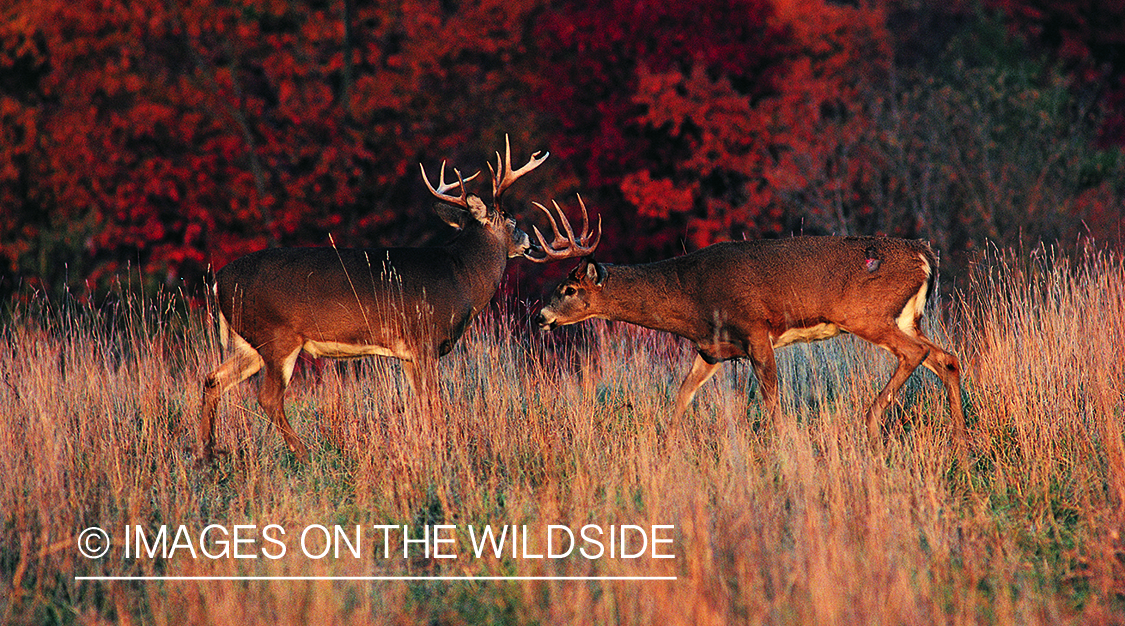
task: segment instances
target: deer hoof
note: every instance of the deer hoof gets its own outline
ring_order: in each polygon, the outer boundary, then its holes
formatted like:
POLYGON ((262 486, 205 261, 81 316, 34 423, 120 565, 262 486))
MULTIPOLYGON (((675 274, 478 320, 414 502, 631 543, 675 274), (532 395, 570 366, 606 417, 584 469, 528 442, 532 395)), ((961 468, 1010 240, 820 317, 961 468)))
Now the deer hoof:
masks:
POLYGON ((214 467, 219 457, 229 456, 230 452, 226 449, 204 448, 196 454, 195 466, 201 468, 210 467, 214 467))
POLYGON ((307 447, 302 444, 298 446, 289 446, 290 451, 297 459, 299 461, 303 463, 308 463, 310 456, 307 447))

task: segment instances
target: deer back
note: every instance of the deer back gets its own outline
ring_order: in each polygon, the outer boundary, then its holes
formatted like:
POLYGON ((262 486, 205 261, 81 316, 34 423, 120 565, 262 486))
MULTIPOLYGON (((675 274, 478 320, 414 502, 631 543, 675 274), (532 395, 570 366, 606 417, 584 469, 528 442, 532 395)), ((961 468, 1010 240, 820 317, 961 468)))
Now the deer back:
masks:
POLYGON ((927 243, 921 241, 878 237, 794 237, 782 239, 720 243, 670 261, 691 299, 706 312, 724 312, 764 319, 779 327, 828 322, 846 325, 848 320, 875 314, 897 317, 924 284, 930 293, 937 261, 927 243))

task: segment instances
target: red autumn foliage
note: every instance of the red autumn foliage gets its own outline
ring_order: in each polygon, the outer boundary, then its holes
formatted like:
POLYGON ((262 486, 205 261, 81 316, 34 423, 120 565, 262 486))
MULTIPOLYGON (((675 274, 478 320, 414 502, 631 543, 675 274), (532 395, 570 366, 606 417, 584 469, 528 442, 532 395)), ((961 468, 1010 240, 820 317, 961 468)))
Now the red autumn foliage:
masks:
MULTIPOLYGON (((708 208, 710 202, 740 203, 738 181, 729 180, 745 157, 754 138, 740 122, 755 101, 774 92, 780 64, 789 44, 785 26, 772 20, 773 7, 766 0, 719 0, 708 2, 675 0, 631 2, 566 2, 540 24, 541 39, 549 43, 540 107, 560 123, 557 151, 562 161, 587 183, 587 192, 599 192, 599 201, 613 207, 607 227, 606 254, 623 259, 679 252, 685 232, 709 225, 714 232, 729 232, 708 208), (707 89, 709 84, 726 93, 727 103, 700 100, 721 94, 692 92, 707 89), (702 159, 728 162, 726 167, 687 166, 682 164, 702 159)), ((705 236, 694 244, 714 237, 705 236)))
MULTIPOLYGON (((1031 194, 1027 209, 995 206, 1021 185, 1003 175, 1028 168, 1014 161, 996 169, 1001 179, 972 181, 976 156, 1004 153, 997 143, 1014 118, 1066 111, 1039 105, 1052 84, 1023 86, 994 102, 1017 104, 1009 111, 987 111, 996 128, 972 128, 974 95, 942 91, 981 86, 989 75, 960 87, 925 76, 927 54, 938 57, 953 34, 982 18, 966 2, 925 9, 901 2, 852 5, 824 0, 552 0, 380 1, 180 0, 147 4, 116 0, 12 0, 0 13, 0 292, 23 284, 101 284, 131 266, 153 279, 199 286, 206 270, 253 250, 274 245, 415 245, 451 234, 433 217, 416 166, 448 159, 466 171, 481 168, 507 132, 519 153, 548 149, 554 156, 534 179, 522 182, 517 201, 563 201, 580 191, 606 222, 601 257, 618 262, 658 258, 725 239, 805 232, 882 233, 928 237, 956 253, 1017 228, 1068 237, 1062 219, 1110 234, 1121 227, 1120 162, 1097 155, 1072 167, 1079 182, 1049 197, 1031 194)), ((1102 146, 1123 143, 1125 72, 1120 9, 1095 0, 992 0, 1011 29, 1060 60, 1079 94, 1095 93, 1102 146)), ((1065 178, 1049 160, 1036 184, 1065 178)), ((527 225, 541 216, 516 204, 518 218, 527 225)), ((515 271, 534 276, 540 270, 514 263, 515 271)))
MULTIPOLYGON (((264 0, 184 0, 166 3, 137 3, 120 0, 21 0, 5 11, 0 39, 0 80, 22 82, 0 104, 6 147, 0 151, 0 180, 5 206, 12 207, 0 225, 4 262, 17 274, 34 275, 46 268, 27 261, 36 248, 78 254, 81 276, 99 280, 132 265, 151 277, 185 278, 196 284, 205 269, 269 245, 327 244, 330 233, 340 244, 416 243, 427 228, 411 225, 431 220, 416 170, 418 160, 470 156, 479 167, 488 153, 459 147, 486 136, 490 148, 510 121, 499 118, 491 127, 468 131, 462 123, 467 110, 520 84, 520 75, 506 72, 504 58, 521 45, 524 30, 504 22, 522 16, 519 3, 483 2, 447 17, 436 2, 356 3, 346 20, 340 5, 302 4, 264 0), (470 38, 437 36, 448 29, 475 31, 488 22, 488 33, 470 38)), ((509 116, 516 107, 510 103, 492 108, 497 117, 509 116)), ((513 140, 529 145, 528 131, 516 128, 513 140)))

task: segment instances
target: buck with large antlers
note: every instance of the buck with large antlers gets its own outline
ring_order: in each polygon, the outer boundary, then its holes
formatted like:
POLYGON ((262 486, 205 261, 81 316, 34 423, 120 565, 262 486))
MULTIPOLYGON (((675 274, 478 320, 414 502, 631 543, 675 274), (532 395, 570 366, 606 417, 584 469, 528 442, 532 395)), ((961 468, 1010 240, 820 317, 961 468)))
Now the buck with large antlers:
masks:
POLYGON ((714 375, 724 360, 750 357, 767 408, 777 417, 779 410, 774 350, 792 343, 818 341, 847 332, 887 349, 899 359, 896 371, 866 412, 866 428, 873 441, 880 441, 882 417, 893 395, 920 364, 935 372, 947 389, 956 437, 962 445, 965 440, 958 359, 929 340, 918 327, 928 296, 933 292, 938 260, 926 242, 891 238, 802 236, 785 239, 719 243, 686 255, 648 264, 628 266, 603 265, 587 257, 551 292, 535 320, 545 330, 595 317, 623 321, 680 335, 694 343, 698 353, 677 394, 674 415, 677 420, 686 412, 698 388, 714 375))
POLYGON ((220 394, 259 371, 264 370, 257 400, 280 431, 291 453, 306 461, 309 452, 286 419, 282 398, 300 352, 333 359, 381 355, 400 359, 417 394, 436 393, 428 388, 437 358, 449 352, 479 311, 485 307, 499 287, 508 259, 521 256, 539 262, 589 254, 600 237, 600 221, 596 235, 589 232, 587 216, 583 212, 583 232, 576 238, 564 214, 558 214, 567 236, 562 236, 551 218, 555 241, 547 245, 538 229, 533 230, 540 244, 534 244, 501 207, 503 194, 516 180, 538 167, 549 154, 536 152, 521 169, 511 169, 510 145, 506 137, 505 154, 492 168, 492 206, 465 190, 465 184, 477 175, 465 178, 455 169, 457 180, 446 184, 444 161, 436 189, 421 170, 427 188, 439 201, 434 210, 460 233, 450 244, 441 247, 372 249, 305 248, 268 249, 239 258, 217 272, 215 286, 223 344, 232 343, 234 353, 204 379, 200 426, 201 458, 209 461, 214 453, 214 419, 220 394))

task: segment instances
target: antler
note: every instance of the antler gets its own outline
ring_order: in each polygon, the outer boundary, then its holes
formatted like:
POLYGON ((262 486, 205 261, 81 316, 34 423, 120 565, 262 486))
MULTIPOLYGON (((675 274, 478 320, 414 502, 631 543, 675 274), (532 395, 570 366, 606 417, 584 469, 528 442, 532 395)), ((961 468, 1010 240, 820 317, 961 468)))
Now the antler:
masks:
POLYGON ((592 254, 600 242, 601 232, 601 218, 599 214, 596 233, 590 233, 588 212, 579 194, 578 201, 582 211, 583 223, 581 235, 576 238, 571 224, 557 202, 551 201, 559 216, 565 236, 559 229, 557 222, 551 212, 544 206, 537 202, 533 204, 548 215, 554 235, 554 239, 549 246, 537 227, 533 227, 533 232, 539 243, 539 251, 544 255, 540 257, 532 256, 532 249, 525 253, 525 258, 535 262, 543 262, 559 260, 592 254))
POLYGON ((439 186, 435 189, 428 179, 423 164, 419 164, 424 182, 431 193, 440 200, 465 208, 469 208, 467 197, 467 193, 464 183, 472 180, 477 177, 480 173, 479 171, 468 178, 463 178, 459 170, 455 167, 454 171, 457 177, 457 181, 448 183, 444 182, 445 161, 443 160, 439 176, 439 186), (445 193, 457 187, 461 187, 461 193, 459 197, 452 196, 445 193))
POLYGON ((499 210, 501 195, 518 179, 536 168, 549 157, 549 152, 538 151, 532 154, 527 164, 518 169, 513 171, 511 167, 510 140, 506 133, 505 138, 505 153, 503 159, 497 151, 497 165, 495 169, 489 162, 489 168, 493 176, 493 196, 494 202, 499 210))

